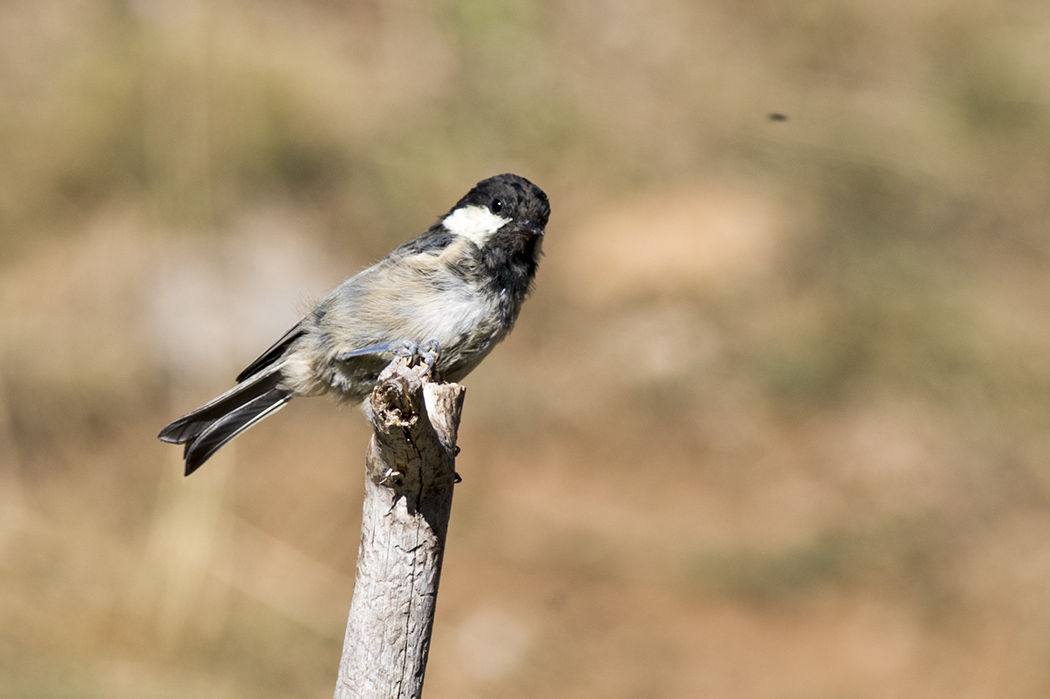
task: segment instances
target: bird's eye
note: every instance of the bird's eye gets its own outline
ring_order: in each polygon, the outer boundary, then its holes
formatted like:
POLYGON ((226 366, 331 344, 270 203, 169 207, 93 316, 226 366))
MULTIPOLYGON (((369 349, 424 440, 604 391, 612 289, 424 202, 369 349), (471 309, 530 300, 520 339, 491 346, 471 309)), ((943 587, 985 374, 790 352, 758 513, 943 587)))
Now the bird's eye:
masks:
POLYGON ((503 202, 498 197, 491 202, 490 209, 492 213, 499 213, 503 208, 503 202))

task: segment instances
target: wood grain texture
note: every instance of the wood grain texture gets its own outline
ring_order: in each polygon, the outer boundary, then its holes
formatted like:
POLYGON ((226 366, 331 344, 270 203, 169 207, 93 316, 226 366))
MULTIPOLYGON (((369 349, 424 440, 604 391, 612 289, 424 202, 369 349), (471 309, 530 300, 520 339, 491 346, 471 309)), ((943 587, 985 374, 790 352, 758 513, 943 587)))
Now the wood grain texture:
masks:
POLYGON ((381 375, 369 400, 374 431, 367 453, 363 517, 355 583, 335 695, 336 699, 385 699, 421 697, 453 491, 455 444, 465 389, 457 385, 432 382, 406 358, 389 366, 381 375))

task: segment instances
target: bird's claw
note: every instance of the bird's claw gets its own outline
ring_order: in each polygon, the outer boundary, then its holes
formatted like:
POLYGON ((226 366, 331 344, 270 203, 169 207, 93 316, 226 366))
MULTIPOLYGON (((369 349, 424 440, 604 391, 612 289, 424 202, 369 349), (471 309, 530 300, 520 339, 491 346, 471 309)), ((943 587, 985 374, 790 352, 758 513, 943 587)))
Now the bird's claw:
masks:
POLYGON ((420 347, 420 354, 427 366, 426 374, 434 376, 435 366, 440 356, 441 349, 440 344, 437 340, 429 340, 420 347))
POLYGON ((394 343, 392 348, 395 355, 399 358, 419 359, 427 366, 423 375, 432 375, 440 355, 440 345, 438 341, 434 340, 427 341, 421 345, 411 340, 403 340, 394 343))

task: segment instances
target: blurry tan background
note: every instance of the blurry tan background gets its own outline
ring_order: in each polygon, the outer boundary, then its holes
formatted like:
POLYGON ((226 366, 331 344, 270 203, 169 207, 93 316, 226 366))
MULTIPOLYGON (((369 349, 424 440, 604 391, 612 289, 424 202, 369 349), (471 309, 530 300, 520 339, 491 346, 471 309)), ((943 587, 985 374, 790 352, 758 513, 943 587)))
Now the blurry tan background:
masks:
POLYGON ((190 479, 182 479, 179 450, 154 440, 162 424, 229 387, 233 376, 335 284, 425 228, 480 178, 513 170, 544 186, 554 206, 536 291, 512 336, 468 380, 456 497, 427 682, 427 698, 460 697, 972 698, 1050 696, 1050 10, 1044 1, 644 0, 355 0, 6 0, 0 4, 0 697, 327 697, 333 689, 356 555, 366 425, 359 412, 303 399, 237 440, 190 479))

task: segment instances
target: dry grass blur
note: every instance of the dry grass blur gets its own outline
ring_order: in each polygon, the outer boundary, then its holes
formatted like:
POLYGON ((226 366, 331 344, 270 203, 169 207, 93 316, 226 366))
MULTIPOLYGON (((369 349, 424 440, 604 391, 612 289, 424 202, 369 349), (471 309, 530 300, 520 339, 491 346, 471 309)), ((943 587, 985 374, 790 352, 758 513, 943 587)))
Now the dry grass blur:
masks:
POLYGON ((575 0, 344 0, 6 0, 0 13, 0 698, 322 697, 332 692, 352 585, 366 427, 359 413, 302 400, 233 443, 191 479, 181 479, 178 451, 154 440, 163 423, 228 387, 232 376, 334 284, 422 229, 479 178, 514 170, 544 186, 554 205, 537 290, 512 337, 468 380, 458 485, 427 683, 429 697, 1045 698, 1050 690, 1050 11, 1044 2, 575 0))

